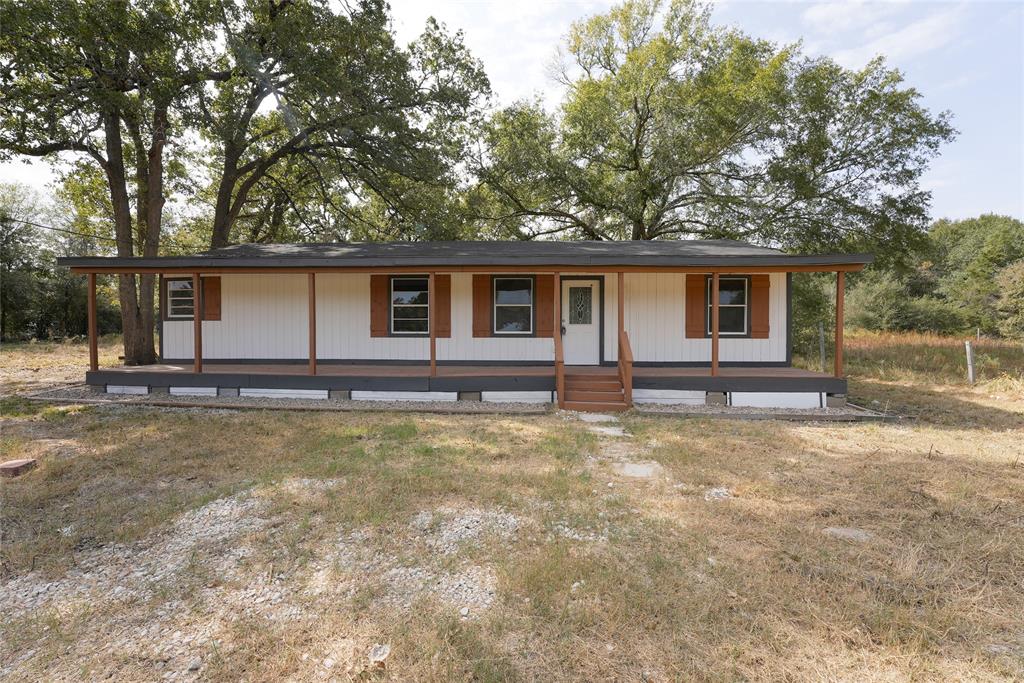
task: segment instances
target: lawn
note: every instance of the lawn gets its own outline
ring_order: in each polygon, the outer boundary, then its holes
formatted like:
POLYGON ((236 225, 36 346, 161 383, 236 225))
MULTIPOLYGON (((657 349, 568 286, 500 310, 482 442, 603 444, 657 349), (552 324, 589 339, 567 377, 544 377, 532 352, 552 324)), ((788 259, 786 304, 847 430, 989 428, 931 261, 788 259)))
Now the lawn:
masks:
MULTIPOLYGON (((0 678, 7 680, 156 679, 289 680, 1016 680, 1024 676, 1024 400, 1012 391, 1013 376, 988 376, 973 390, 942 376, 883 375, 851 349, 852 392, 864 401, 907 402, 919 419, 895 423, 819 424, 624 416, 627 437, 599 434, 573 415, 509 416, 163 410, 134 407, 45 406, 7 397, 1 407, 4 457, 38 456, 41 467, 20 479, 0 481, 0 678), (622 463, 648 465, 650 477, 626 476, 622 463), (368 658, 375 645, 390 646, 383 667, 368 658)), ((1010 349, 1005 367, 1021 363, 1010 349)))

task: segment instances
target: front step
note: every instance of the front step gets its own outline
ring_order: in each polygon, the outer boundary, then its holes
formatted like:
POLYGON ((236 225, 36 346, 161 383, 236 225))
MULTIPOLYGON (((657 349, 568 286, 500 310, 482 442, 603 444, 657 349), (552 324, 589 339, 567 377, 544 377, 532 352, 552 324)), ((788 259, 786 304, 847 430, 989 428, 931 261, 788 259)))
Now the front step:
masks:
POLYGON ((578 374, 565 374, 565 409, 583 412, 621 412, 628 409, 624 399, 624 388, 618 377, 614 375, 578 374))
POLYGON ((593 402, 580 402, 566 401, 564 407, 567 410, 571 410, 579 412, 625 412, 628 408, 624 402, 611 403, 593 402))

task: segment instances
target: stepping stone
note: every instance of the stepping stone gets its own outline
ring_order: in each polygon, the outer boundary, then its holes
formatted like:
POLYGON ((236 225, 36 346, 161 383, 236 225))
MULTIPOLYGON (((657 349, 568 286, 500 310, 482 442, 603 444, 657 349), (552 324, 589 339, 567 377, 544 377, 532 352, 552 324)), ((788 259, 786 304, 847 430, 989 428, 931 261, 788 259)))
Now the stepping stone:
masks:
POLYGON ((651 479, 660 476, 663 472, 663 468, 659 463, 651 461, 645 462, 634 462, 616 463, 613 467, 618 474, 629 477, 647 479, 651 479))
POLYGON ((11 478, 19 476, 36 467, 38 461, 33 458, 20 459, 8 461, 0 464, 0 476, 11 478))
POLYGON ((581 421, 588 423, 617 422, 618 418, 614 415, 597 413, 580 413, 578 416, 581 421))
POLYGON ((824 528, 822 532, 836 538, 857 542, 867 542, 873 538, 873 534, 865 530, 855 528, 837 527, 824 528))
POLYGON ((609 436, 625 437, 630 436, 626 433, 624 428, 619 426, 610 426, 590 425, 588 427, 589 431, 598 434, 609 436))
POLYGON ((726 500, 732 497, 732 494, 730 490, 724 487, 717 487, 709 489, 705 492, 704 497, 705 501, 717 501, 726 500))

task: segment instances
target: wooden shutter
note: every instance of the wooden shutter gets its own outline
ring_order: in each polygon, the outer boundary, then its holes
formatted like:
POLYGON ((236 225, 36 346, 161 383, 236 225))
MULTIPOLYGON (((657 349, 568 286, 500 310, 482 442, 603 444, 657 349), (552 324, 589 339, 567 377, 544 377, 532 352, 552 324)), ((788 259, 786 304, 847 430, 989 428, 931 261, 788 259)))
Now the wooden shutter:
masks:
POLYGON ((549 274, 536 275, 535 282, 536 336, 552 338, 554 331, 554 276, 549 274))
POLYGON ((491 276, 487 274, 474 274, 472 282, 473 294, 473 337, 491 337, 491 311, 492 307, 491 276))
POLYGON ((451 274, 436 274, 435 279, 435 302, 434 311, 436 318, 433 322, 435 329, 435 336, 441 338, 451 338, 451 274))
POLYGON ((706 274, 686 274, 685 279, 685 338, 706 338, 706 316, 705 312, 707 303, 705 290, 706 286, 706 274))
POLYGON ((370 337, 388 337, 389 325, 389 275, 373 274, 370 278, 370 337))
POLYGON ((168 306, 167 283, 164 275, 159 275, 159 308, 160 318, 163 322, 168 320, 168 306))
POLYGON ((201 277, 202 295, 202 320, 221 320, 221 277, 201 277))
POLYGON ((756 274, 751 276, 750 299, 750 309, 751 338, 765 339, 769 337, 769 298, 770 278, 769 274, 756 274))

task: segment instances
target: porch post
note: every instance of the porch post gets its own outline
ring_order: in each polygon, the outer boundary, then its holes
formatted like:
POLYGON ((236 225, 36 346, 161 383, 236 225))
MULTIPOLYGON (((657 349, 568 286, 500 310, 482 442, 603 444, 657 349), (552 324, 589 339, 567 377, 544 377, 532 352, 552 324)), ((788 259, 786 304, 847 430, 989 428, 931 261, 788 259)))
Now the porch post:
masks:
POLYGON ((617 312, 618 326, 618 339, 621 339, 624 332, 624 272, 619 271, 617 275, 617 300, 618 308, 617 312))
POLYGON ((711 376, 717 376, 719 373, 719 272, 712 272, 711 305, 711 376))
POLYGON ((837 378, 843 376, 843 344, 844 310, 845 272, 837 271, 836 310, 835 347, 835 358, 834 374, 837 378))
POLYGON ((554 299, 553 304, 553 336, 555 356, 555 375, 557 400, 559 408, 564 408, 565 402, 564 358, 562 344, 561 321, 561 301, 562 297, 560 273, 556 272, 553 276, 554 299))
POLYGON ((88 330, 89 348, 90 370, 94 371, 98 370, 98 341, 97 318, 96 285, 96 273, 88 273, 87 277, 88 283, 88 330))
POLYGON ((308 374, 313 375, 317 375, 317 343, 316 320, 316 288, 315 273, 311 271, 308 275, 307 287, 308 293, 308 337, 309 345, 308 374))
POLYGON ((428 277, 428 320, 429 336, 430 358, 430 376, 434 378, 437 374, 436 355, 436 318, 435 311, 436 305, 435 282, 435 274, 432 270, 428 277))
POLYGON ((200 273, 194 272, 192 277, 193 291, 194 353, 194 373, 202 373, 202 318, 203 306, 200 273))

